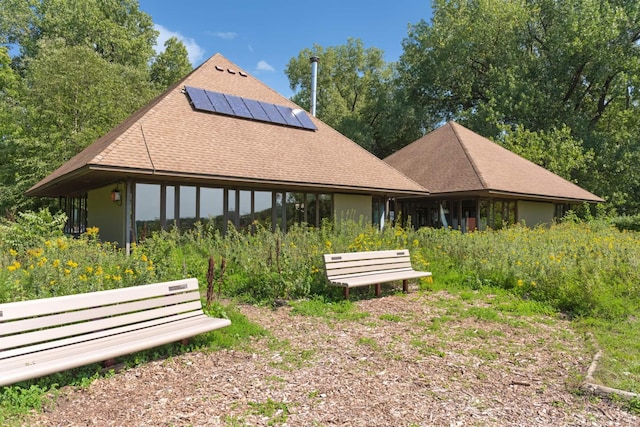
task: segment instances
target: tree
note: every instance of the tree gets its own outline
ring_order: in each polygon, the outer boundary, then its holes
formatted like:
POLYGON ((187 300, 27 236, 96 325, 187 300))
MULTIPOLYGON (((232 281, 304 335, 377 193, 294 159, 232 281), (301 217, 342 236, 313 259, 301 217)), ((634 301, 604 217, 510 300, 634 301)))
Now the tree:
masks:
POLYGON ((20 46, 22 57, 36 57, 41 46, 37 43, 42 39, 63 39, 68 46, 83 46, 93 50, 107 61, 127 65, 145 67, 154 55, 153 47, 157 36, 150 16, 140 10, 137 0, 2 0, 0 11, 0 21, 6 21, 0 28, 4 33, 2 39, 20 46))
POLYGON ((10 75, 19 80, 16 86, 22 89, 7 103, 7 97, 0 95, 0 115, 10 107, 11 111, 7 123, 0 124, 0 152, 2 164, 0 175, 0 211, 38 207, 49 202, 24 198, 24 191, 102 135, 157 94, 158 88, 150 82, 149 67, 157 34, 149 16, 139 10, 136 0, 1 0, 0 5, 0 41, 13 44, 21 53, 10 62, 10 71, 5 71, 7 55, 0 55, 0 76, 10 75))
POLYGON ((188 74, 192 69, 192 65, 188 58, 188 53, 184 44, 175 37, 171 37, 164 44, 165 50, 161 53, 157 55, 155 60, 151 66, 150 73, 151 81, 161 88, 165 88, 170 86, 188 74))
MULTIPOLYGON (((430 25, 422 21, 411 27, 403 45, 404 51, 399 64, 400 85, 423 119, 420 125, 427 128, 445 120, 455 119, 485 136, 499 139, 506 126, 512 134, 523 133, 513 140, 524 144, 541 138, 554 145, 555 132, 567 133, 582 146, 580 165, 594 156, 594 170, 585 175, 578 166, 568 174, 580 178, 581 185, 612 200, 614 193, 621 209, 640 209, 640 202, 630 197, 640 184, 636 181, 614 188, 619 169, 630 170, 619 147, 637 152, 640 144, 637 121, 619 119, 638 114, 639 103, 636 80, 640 73, 640 3, 614 0, 502 0, 459 0, 455 1, 433 0, 434 12, 430 25), (619 141, 615 147, 610 144, 611 140, 619 141)), ((560 164, 571 164, 575 150, 558 152, 560 164)), ((524 147, 523 154, 535 152, 524 147)))
POLYGON ((388 155, 396 148, 416 138, 418 134, 412 129, 405 126, 406 108, 402 97, 397 97, 394 88, 394 65, 385 63, 382 51, 376 48, 365 48, 359 39, 349 39, 346 45, 326 48, 316 45, 311 49, 303 49, 297 57, 290 60, 285 71, 290 83, 291 90, 299 90, 293 97, 293 101, 303 106, 310 105, 311 93, 311 68, 309 63, 312 56, 319 57, 319 67, 317 86, 317 115, 320 119, 376 155, 382 157, 388 155))
MULTIPOLYGON (((15 185, 18 172, 12 160, 15 156, 16 141, 21 138, 22 130, 21 126, 23 110, 20 106, 20 97, 24 89, 20 78, 11 66, 11 60, 6 47, 0 47, 0 207, 16 206, 15 194, 12 190, 15 185)), ((0 214, 5 214, 5 208, 0 214)))

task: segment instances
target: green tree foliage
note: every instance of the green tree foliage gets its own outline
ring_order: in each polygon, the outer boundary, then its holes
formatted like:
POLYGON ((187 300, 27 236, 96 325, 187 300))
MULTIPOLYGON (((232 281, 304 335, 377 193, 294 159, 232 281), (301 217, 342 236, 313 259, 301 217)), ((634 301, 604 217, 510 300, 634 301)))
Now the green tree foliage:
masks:
POLYGON ((404 118, 411 115, 411 111, 396 94, 394 87, 394 66, 384 61, 382 51, 376 48, 364 48, 362 41, 355 39, 349 39, 346 45, 324 48, 318 45, 302 50, 297 57, 290 60, 285 71, 290 83, 291 89, 298 90, 292 100, 302 106, 309 106, 311 97, 311 72, 310 59, 313 55, 319 58, 317 89, 317 117, 376 155, 382 157, 391 153, 399 141, 408 142, 420 136, 413 129, 404 126, 404 118))
MULTIPOLYGON (((576 166, 562 175, 580 179, 580 185, 606 197, 624 211, 640 209, 640 201, 632 197, 640 188, 637 169, 638 136, 638 77, 640 73, 640 3, 614 0, 529 0, 459 0, 455 1, 433 0, 433 18, 430 25, 423 21, 410 27, 408 36, 403 43, 404 52, 400 60, 400 85, 409 101, 420 111, 420 126, 427 129, 439 122, 455 119, 483 135, 499 139, 506 127, 512 135, 511 142, 526 144, 534 140, 549 146, 566 139, 565 133, 581 147, 581 152, 557 150, 557 163, 576 166), (588 174, 584 174, 584 166, 595 160, 588 174)), ((536 160, 536 148, 522 147, 521 153, 536 160)))
POLYGON ((184 44, 175 37, 171 37, 164 44, 165 49, 163 53, 158 54, 150 69, 151 77, 151 81, 156 84, 161 88, 165 88, 170 86, 175 83, 189 73, 192 69, 192 65, 188 58, 188 53, 184 44))
POLYGON ((43 39, 63 39, 68 46, 84 46, 93 50, 107 61, 132 66, 145 66, 153 56, 153 47, 157 35, 150 16, 140 10, 137 0, 3 0, 0 10, 2 18, 9 20, 0 29, 7 31, 3 39, 20 45, 22 57, 36 57, 42 45, 37 42, 43 39))
POLYGON ((10 43, 19 54, 11 59, 6 49, 0 49, 0 206, 0 212, 39 208, 50 202, 25 197, 23 192, 101 136, 191 69, 184 45, 176 39, 165 44, 166 50, 154 59, 154 46, 157 35, 150 17, 140 10, 136 0, 1 0, 0 5, 0 43, 10 43))

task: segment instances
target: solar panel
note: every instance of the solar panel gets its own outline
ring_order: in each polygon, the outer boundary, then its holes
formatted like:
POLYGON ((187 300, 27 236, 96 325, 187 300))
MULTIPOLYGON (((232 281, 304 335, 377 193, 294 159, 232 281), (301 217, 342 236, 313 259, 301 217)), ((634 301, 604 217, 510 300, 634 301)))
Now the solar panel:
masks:
POLYGON ((224 94, 224 95, 236 116, 248 118, 254 118, 245 104, 243 98, 236 96, 228 94, 224 94))
POLYGON ((244 118, 264 122, 277 124, 312 130, 318 129, 303 110, 241 97, 233 95, 210 91, 185 85, 185 91, 189 97, 194 108, 198 110, 216 113, 231 116, 244 118))
POLYGON ((245 104, 249 110, 251 114, 255 120, 270 122, 271 121, 269 117, 265 111, 262 107, 260 102, 252 99, 243 98, 245 104))
POLYGON ((205 91, 212 104, 215 112, 228 115, 235 115, 223 93, 209 91, 205 91))
POLYGON ((278 110, 282 115, 288 125, 298 127, 302 127, 302 125, 297 118, 293 113, 291 108, 279 105, 275 105, 278 110))
POLYGON ((273 123, 277 123, 286 125, 287 123, 278 110, 275 104, 268 103, 259 101, 262 107, 273 123))
POLYGON ((202 89, 186 86, 185 85, 185 89, 192 103, 194 108, 201 110, 208 111, 214 111, 212 106, 204 90, 202 89))
POLYGON ((304 111, 300 109, 294 109, 292 112, 300 122, 305 129, 316 130, 317 128, 315 125, 304 111))

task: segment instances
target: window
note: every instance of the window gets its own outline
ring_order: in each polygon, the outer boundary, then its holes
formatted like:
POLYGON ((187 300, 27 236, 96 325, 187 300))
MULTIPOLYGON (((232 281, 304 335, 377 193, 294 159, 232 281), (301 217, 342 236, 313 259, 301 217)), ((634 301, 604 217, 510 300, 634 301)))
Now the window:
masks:
POLYGON ((224 212, 224 193, 222 188, 212 188, 202 187, 200 190, 200 211, 199 216, 202 222, 208 225, 209 228, 222 231, 223 230, 224 212))
POLYGON ((254 216, 255 220, 261 225, 267 229, 271 229, 272 223, 272 205, 273 193, 269 191, 254 191, 254 216))
POLYGON ((196 214, 196 186, 179 186, 179 220, 178 222, 180 230, 184 231, 192 229, 197 219, 196 214))
POLYGON ((67 214, 67 221, 64 228, 64 233, 70 235, 77 236, 85 232, 87 227, 87 196, 85 193, 84 195, 75 197, 60 198, 59 202, 60 208, 67 214))
POLYGON ((135 189, 135 203, 134 207, 135 213, 135 222, 136 240, 143 240, 151 235, 152 232, 161 230, 160 217, 160 197, 161 189, 160 185, 154 184, 136 184, 135 189))

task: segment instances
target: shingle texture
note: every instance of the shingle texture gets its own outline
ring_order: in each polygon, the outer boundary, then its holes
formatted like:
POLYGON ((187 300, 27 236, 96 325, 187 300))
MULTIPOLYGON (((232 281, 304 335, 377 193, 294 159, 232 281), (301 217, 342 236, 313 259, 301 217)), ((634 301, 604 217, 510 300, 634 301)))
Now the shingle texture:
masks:
POLYGON ((432 196, 460 193, 500 194, 531 199, 601 202, 604 200, 555 174, 525 159, 489 140, 454 122, 450 122, 385 158, 386 162, 417 182, 428 187, 432 196))
POLYGON ((427 190, 316 118, 310 117, 318 129, 314 131, 199 111, 193 108, 183 87, 190 86, 296 108, 300 108, 217 53, 182 80, 30 189, 26 194, 53 196, 63 195, 76 183, 76 187, 105 185, 105 180, 121 178, 129 174, 140 176, 190 177, 205 182, 241 182, 248 186, 259 184, 358 192, 376 194, 400 195, 404 194, 425 195, 427 190))

